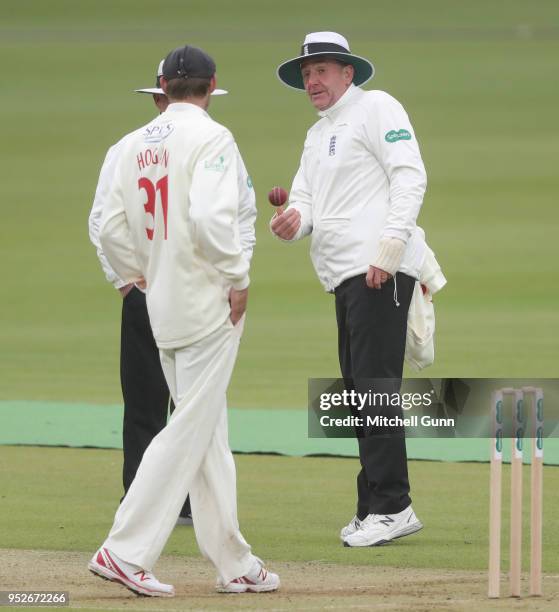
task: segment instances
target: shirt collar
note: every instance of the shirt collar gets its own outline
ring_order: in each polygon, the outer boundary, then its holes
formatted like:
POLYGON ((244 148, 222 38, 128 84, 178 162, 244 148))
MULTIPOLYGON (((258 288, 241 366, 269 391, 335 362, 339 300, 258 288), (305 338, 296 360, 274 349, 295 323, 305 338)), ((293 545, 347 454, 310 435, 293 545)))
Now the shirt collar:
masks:
POLYGON ((342 95, 334 105, 327 109, 323 111, 319 111, 318 114, 321 117, 330 117, 334 116, 337 112, 357 95, 361 90, 352 83, 351 83, 349 87, 346 92, 342 95))
POLYGON ((200 114, 205 116, 209 116, 205 110, 199 106, 195 104, 187 102, 176 102, 169 104, 165 112, 169 112, 173 113, 178 112, 191 112, 200 114))

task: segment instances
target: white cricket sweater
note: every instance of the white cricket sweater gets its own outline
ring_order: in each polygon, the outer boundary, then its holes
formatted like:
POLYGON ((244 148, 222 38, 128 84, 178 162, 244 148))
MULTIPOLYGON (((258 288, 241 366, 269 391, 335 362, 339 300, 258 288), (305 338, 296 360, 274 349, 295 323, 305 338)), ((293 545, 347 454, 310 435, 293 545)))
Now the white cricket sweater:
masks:
POLYGON ((147 303, 151 326, 158 347, 166 349, 187 346, 206 336, 223 324, 229 316, 228 292, 231 286, 240 290, 249 286, 249 260, 242 252, 239 233, 238 153, 232 134, 223 126, 212 120, 204 110, 190 103, 174 103, 153 121, 126 137, 119 155, 112 185, 102 217, 99 238, 104 254, 117 275, 125 282, 136 282, 141 276, 147 280, 147 303))
POLYGON ((311 257, 319 279, 327 291, 332 291, 346 279, 367 271, 369 266, 375 264, 381 238, 388 237, 401 239, 407 244, 398 270, 417 278, 425 255, 424 232, 415 225, 426 187, 426 174, 415 135, 408 116, 400 103, 383 91, 364 91, 352 84, 335 105, 319 114, 322 118, 308 130, 300 165, 290 192, 289 205, 301 212, 301 226, 293 241, 312 233, 311 257))
MULTIPOLYGON (((129 134, 109 148, 100 171, 98 182, 92 206, 88 220, 89 236, 92 243, 95 247, 100 264, 107 280, 117 289, 127 284, 119 278, 110 265, 102 249, 99 239, 99 233, 102 216, 111 187, 121 148, 126 139, 133 134, 129 134)), ((255 244, 255 222, 257 214, 255 194, 252 181, 237 147, 239 203, 239 225, 241 246, 244 253, 250 262, 255 244)))

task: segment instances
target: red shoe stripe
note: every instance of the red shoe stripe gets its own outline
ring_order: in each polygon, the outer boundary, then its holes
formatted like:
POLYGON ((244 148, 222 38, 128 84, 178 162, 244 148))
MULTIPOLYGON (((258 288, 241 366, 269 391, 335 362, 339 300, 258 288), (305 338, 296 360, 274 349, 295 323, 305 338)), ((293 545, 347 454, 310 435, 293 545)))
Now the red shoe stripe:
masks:
POLYGON ((111 564, 112 565, 111 569, 117 573, 126 580, 127 580, 132 583, 129 578, 118 566, 115 562, 110 555, 108 550, 104 547, 103 551, 106 556, 111 564))
POLYGON ((232 580, 231 583, 240 584, 253 584, 251 585, 257 584, 245 576, 242 576, 232 580))

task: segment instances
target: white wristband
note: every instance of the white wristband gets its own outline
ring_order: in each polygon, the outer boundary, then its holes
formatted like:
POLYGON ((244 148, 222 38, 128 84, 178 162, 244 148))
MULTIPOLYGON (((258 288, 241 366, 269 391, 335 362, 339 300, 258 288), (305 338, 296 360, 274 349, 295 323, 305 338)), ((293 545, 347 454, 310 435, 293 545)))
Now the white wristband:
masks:
POLYGON ((397 238, 381 238, 379 245, 379 250, 373 266, 393 275, 398 271, 403 257, 406 246, 405 242, 397 238))

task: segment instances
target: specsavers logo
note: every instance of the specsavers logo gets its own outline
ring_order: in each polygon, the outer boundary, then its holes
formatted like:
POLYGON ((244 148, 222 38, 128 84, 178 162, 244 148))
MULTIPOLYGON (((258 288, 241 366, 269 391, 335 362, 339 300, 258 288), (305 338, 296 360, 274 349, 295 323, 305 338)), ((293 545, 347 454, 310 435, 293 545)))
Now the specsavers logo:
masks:
POLYGON ((397 130, 399 131, 392 130, 386 133, 385 137, 385 141, 389 143, 394 143, 400 140, 411 140, 412 136, 411 136, 410 132, 404 129, 397 130))
POLYGON ((224 156, 220 156, 219 159, 213 162, 206 161, 203 167, 207 170, 223 173, 226 169, 225 160, 224 156))

